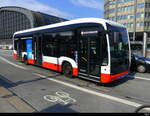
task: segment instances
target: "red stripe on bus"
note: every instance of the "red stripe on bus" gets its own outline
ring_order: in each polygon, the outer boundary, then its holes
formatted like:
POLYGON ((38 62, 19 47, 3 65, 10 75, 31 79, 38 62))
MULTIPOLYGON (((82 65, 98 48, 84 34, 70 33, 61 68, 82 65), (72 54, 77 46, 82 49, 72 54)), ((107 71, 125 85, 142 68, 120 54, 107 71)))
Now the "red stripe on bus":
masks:
POLYGON ((17 54, 14 53, 13 56, 14 59, 17 60, 18 60, 17 54))
POLYGON ((111 74, 103 74, 102 72, 101 76, 100 80, 101 79, 100 81, 103 83, 107 83, 111 82, 110 75, 111 74))
MULTIPOLYGON (((17 54, 13 54, 13 58, 16 60, 18 60, 18 58, 17 54)), ((22 61, 23 63, 24 61, 24 57, 21 57, 22 61)))
MULTIPOLYGON (((53 70, 61 72, 62 70, 62 65, 55 64, 53 63, 43 62, 42 65, 44 68, 52 69, 53 70)), ((77 68, 73 68, 73 76, 78 76, 78 69, 77 68)))
POLYGON ((20 57, 22 62, 24 62, 24 57, 20 57))
POLYGON ((73 68, 73 76, 78 76, 78 68, 73 68))
POLYGON ((111 75, 111 78, 114 78, 119 77, 128 73, 130 72, 128 71, 124 71, 126 72, 119 73, 121 74, 111 75))
POLYGON ((126 72, 123 72, 119 74, 114 75, 106 74, 101 74, 101 82, 104 83, 109 83, 113 81, 118 80, 120 76, 122 76, 130 72, 128 71, 124 71, 126 72))
POLYGON ((34 59, 28 59, 28 63, 30 64, 34 64, 35 63, 34 59))
POLYGON ((43 67, 54 70, 59 71, 60 69, 59 68, 60 66, 56 64, 45 62, 43 62, 42 65, 43 67))

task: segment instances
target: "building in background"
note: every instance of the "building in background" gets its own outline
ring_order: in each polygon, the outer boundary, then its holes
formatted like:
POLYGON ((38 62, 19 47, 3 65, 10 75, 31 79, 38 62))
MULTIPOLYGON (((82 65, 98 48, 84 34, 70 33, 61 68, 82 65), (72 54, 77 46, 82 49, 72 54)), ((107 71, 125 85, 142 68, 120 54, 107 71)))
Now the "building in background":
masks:
POLYGON ((65 21, 67 20, 59 17, 49 15, 39 12, 32 11, 24 8, 16 7, 8 6, 10 7, 1 7, 0 10, 0 45, 3 44, 3 45, 8 44, 12 44, 12 39, 14 32, 27 29, 41 26, 56 23, 65 21))
MULTIPOLYGON (((136 47, 138 48, 139 45, 139 49, 142 49, 143 50, 141 50, 144 56, 146 56, 146 43, 149 50, 150 46, 150 0, 105 0, 105 6, 104 4, 105 12, 105 19, 111 20, 125 25, 128 29, 129 34, 132 45, 133 44, 137 45, 136 47), (140 48, 140 44, 141 44, 141 48, 140 48)), ((134 49, 136 49, 135 47, 134 49)))

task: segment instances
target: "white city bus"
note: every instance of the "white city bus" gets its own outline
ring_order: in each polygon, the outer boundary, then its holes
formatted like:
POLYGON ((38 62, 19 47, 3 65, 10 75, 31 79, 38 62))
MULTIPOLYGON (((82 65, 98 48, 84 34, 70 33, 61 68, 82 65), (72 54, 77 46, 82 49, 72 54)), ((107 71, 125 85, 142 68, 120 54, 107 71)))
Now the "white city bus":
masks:
POLYGON ((84 18, 82 19, 78 19, 40 27, 30 29, 22 31, 16 32, 13 37, 14 47, 14 52, 13 56, 16 60, 24 62, 26 64, 32 64, 40 66, 61 72, 66 76, 70 77, 77 76, 86 79, 103 83, 109 83, 118 79, 126 77, 130 70, 131 58, 131 54, 129 38, 128 33, 126 27, 120 24, 114 22, 96 18, 84 18))

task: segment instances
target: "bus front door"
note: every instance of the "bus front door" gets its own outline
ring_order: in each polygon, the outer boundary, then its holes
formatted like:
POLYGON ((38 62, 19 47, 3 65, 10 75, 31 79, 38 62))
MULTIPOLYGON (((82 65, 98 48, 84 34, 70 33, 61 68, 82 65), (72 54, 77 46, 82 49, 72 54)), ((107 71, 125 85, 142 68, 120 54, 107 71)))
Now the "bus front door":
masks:
POLYGON ((33 47, 33 51, 34 57, 35 65, 41 66, 42 64, 42 36, 38 35, 40 36, 34 36, 33 47))
POLYGON ((17 53, 18 61, 21 61, 22 59, 22 53, 21 49, 22 43, 20 37, 17 42, 17 53))
POLYGON ((99 42, 100 40, 98 36, 97 35, 97 34, 88 35, 88 34, 86 36, 86 33, 89 33, 87 31, 84 36, 84 33, 85 30, 81 31, 80 30, 79 45, 78 43, 79 47, 79 56, 78 60, 79 72, 79 77, 84 78, 86 78, 92 80, 99 81, 100 79, 100 70, 101 72, 100 65, 100 42, 99 42))

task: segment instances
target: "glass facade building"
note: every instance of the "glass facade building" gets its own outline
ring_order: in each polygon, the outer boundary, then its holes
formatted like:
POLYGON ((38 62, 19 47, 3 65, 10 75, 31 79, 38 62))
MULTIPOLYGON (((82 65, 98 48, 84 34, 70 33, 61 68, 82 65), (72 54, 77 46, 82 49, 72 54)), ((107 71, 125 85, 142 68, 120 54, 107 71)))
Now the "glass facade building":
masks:
POLYGON ((105 12, 105 19, 111 20, 122 24, 125 25, 128 29, 129 34, 131 42, 131 43, 142 42, 140 43, 144 45, 140 46, 143 48, 140 49, 146 49, 144 48, 142 47, 147 47, 144 44, 148 44, 147 46, 148 48, 150 45, 150 0, 105 0, 105 6, 104 4, 105 12), (145 42, 147 43, 144 43, 145 42))
POLYGON ((3 40, 11 39, 14 33, 14 32, 27 29, 41 26, 56 23, 65 21, 67 20, 59 17, 49 15, 42 13, 29 10, 24 8, 16 7, 1 7, 0 10, 0 41, 5 41, 3 40))

